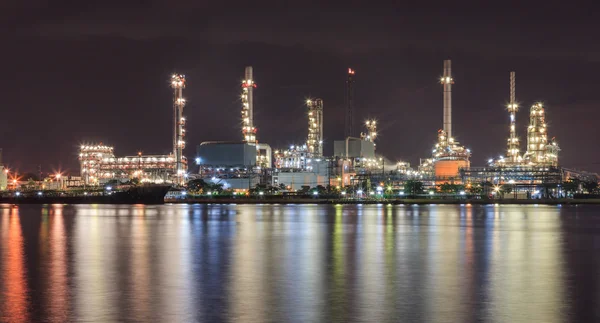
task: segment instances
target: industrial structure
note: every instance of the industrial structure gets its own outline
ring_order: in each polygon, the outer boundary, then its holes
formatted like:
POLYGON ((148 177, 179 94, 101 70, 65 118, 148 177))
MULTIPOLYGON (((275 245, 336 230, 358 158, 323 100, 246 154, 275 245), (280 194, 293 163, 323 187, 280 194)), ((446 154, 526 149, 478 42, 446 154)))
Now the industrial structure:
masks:
POLYGON ((185 105, 185 100, 183 97, 183 90, 186 85, 186 80, 184 75, 178 74, 173 74, 171 80, 171 86, 174 90, 173 99, 173 151, 175 166, 175 182, 179 185, 183 185, 185 180, 184 176, 187 171, 187 162, 183 154, 183 150, 185 147, 185 118, 183 115, 183 109, 185 105))
POLYGON ((308 136, 306 145, 307 145, 309 154, 314 158, 319 158, 323 156, 323 99, 308 99, 306 103, 308 108, 308 136))
POLYGON ((242 104, 242 108, 241 112, 242 118, 242 135, 244 141, 250 144, 256 144, 257 141, 256 136, 257 129, 254 127, 253 112, 253 91, 256 86, 253 79, 253 69, 250 65, 245 68, 245 77, 241 84, 242 90, 241 98, 242 104))
POLYGON ((506 167, 541 167, 546 168, 549 166, 558 167, 558 154, 560 149, 554 137, 548 141, 548 132, 545 118, 546 112, 541 102, 536 102, 531 106, 529 116, 529 124, 527 128, 527 144, 525 153, 521 156, 520 151, 520 141, 517 134, 516 125, 516 115, 519 107, 516 101, 515 94, 515 72, 510 72, 510 100, 508 106, 510 120, 509 131, 507 157, 501 156, 497 159, 490 159, 489 164, 493 166, 506 167))
POLYGON ((0 150, 0 191, 6 189, 8 184, 8 169, 4 166, 3 161, 3 152, 1 147, 0 150))
POLYGON ((345 137, 350 137, 354 136, 354 120, 355 98, 355 83, 354 78, 355 72, 352 68, 348 68, 348 71, 346 83, 345 108, 346 108, 345 123, 345 137))
POLYGON ((134 178, 142 182, 167 183, 172 183, 176 185, 183 185, 187 179, 187 160, 183 153, 185 146, 185 124, 186 120, 182 113, 186 102, 182 95, 186 84, 185 76, 180 74, 173 74, 170 81, 170 85, 173 90, 173 123, 172 153, 167 155, 145 155, 140 152, 136 155, 120 157, 115 156, 114 147, 100 143, 88 143, 81 145, 79 151, 80 173, 84 185, 101 185, 107 182, 115 180, 123 182, 134 178))
POLYGON ((375 143, 375 141, 377 137, 377 124, 376 120, 367 120, 365 123, 366 127, 366 131, 365 133, 361 133, 361 139, 367 141, 369 141, 375 143))
MULTIPOLYGON (((471 167, 471 151, 457 141, 452 122, 452 87, 454 83, 450 60, 444 60, 440 82, 443 86, 443 120, 430 156, 420 160, 419 166, 414 168, 406 161, 391 161, 376 152, 376 142, 379 138, 377 120, 367 120, 363 125, 365 129, 361 132, 354 128, 355 110, 355 71, 351 68, 347 70, 345 85, 345 119, 343 140, 333 140, 333 154, 327 155, 324 151, 324 111, 322 98, 310 98, 306 100, 307 131, 305 142, 273 151, 269 145, 258 140, 254 117, 254 92, 256 86, 251 65, 246 67, 241 85, 241 127, 242 137, 240 141, 206 141, 197 146, 195 162, 198 166, 198 174, 194 176, 235 191, 247 191, 258 184, 269 185, 288 191, 304 190, 308 187, 329 186, 342 190, 349 186, 353 186, 355 192, 372 190, 374 184, 399 189, 409 180, 420 181, 430 191, 447 183, 462 185, 466 188, 475 185, 486 186, 492 193, 504 185, 510 185, 516 194, 538 194, 539 187, 547 187, 544 196, 561 193, 556 188, 570 176, 594 178, 595 174, 580 172, 559 167, 559 147, 556 141, 548 135, 545 108, 541 103, 534 103, 529 112, 526 149, 521 149, 516 120, 519 107, 516 96, 516 72, 510 72, 510 94, 507 107, 509 119, 506 155, 489 161, 487 166, 471 167)), ((174 74, 171 79, 173 93, 173 152, 168 155, 145 155, 141 153, 132 156, 116 157, 112 146, 101 144, 83 144, 79 152, 82 180, 86 185, 100 185, 111 180, 123 181, 136 178, 143 182, 166 182, 183 185, 187 178, 187 161, 183 153, 185 146, 185 126, 183 89, 186 85, 185 75, 174 74)), ((0 189, 3 182, 0 174, 0 189)), ((0 171, 2 166, 0 152, 0 171)))
POLYGON ((530 122, 527 131, 527 151, 522 159, 529 165, 545 165, 558 166, 558 151, 560 150, 554 138, 548 141, 547 128, 545 121, 545 110, 541 102, 533 104, 530 110, 530 122))
POLYGON ((510 122, 509 131, 509 137, 507 143, 507 161, 506 161, 508 165, 516 165, 522 162, 522 158, 520 155, 520 144, 519 139, 517 135, 516 128, 516 114, 518 111, 519 107, 516 101, 516 77, 515 72, 510 72, 510 100, 507 108, 509 113, 510 122))
POLYGON ((560 194, 559 188, 561 183, 571 177, 590 177, 587 173, 564 169, 559 167, 558 156, 560 149, 554 138, 549 141, 545 117, 546 113, 542 103, 538 102, 531 106, 529 116, 529 124, 527 128, 527 144, 525 153, 520 155, 520 141, 517 134, 516 125, 516 115, 519 107, 516 100, 515 72, 510 72, 510 98, 508 106, 509 116, 509 131, 507 156, 489 160, 487 167, 470 167, 461 169, 461 179, 467 183, 489 183, 494 186, 497 192, 502 185, 509 185, 515 196, 519 194, 531 194, 537 192, 546 198, 554 194, 560 194), (541 192, 538 187, 544 187, 545 191, 541 192), (553 191, 548 191, 548 187, 554 187, 553 191))
POLYGON ((431 179, 435 184, 439 184, 447 182, 460 182, 459 171, 462 168, 468 168, 470 165, 470 160, 471 152, 454 139, 452 135, 452 102, 451 97, 453 80, 451 72, 451 60, 444 60, 443 69, 443 75, 440 82, 443 86, 443 129, 438 130, 438 140, 432 151, 432 159, 423 159, 424 163, 421 165, 420 169, 425 177, 431 179))

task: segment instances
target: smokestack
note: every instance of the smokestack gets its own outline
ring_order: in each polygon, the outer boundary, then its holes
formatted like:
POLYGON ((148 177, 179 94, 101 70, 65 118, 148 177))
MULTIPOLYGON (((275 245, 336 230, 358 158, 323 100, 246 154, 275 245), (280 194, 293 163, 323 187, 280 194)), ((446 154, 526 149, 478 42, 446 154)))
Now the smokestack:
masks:
POLYGON ((355 99, 354 78, 355 72, 352 68, 348 68, 348 73, 346 83, 346 92, 345 103, 346 107, 345 126, 345 138, 354 136, 354 111, 355 99))
POLYGON ((443 90, 443 130, 447 133, 448 138, 452 138, 452 119, 451 117, 452 113, 451 96, 451 86, 453 83, 451 72, 451 60, 444 60, 443 69, 443 76, 441 82, 444 85, 443 90))

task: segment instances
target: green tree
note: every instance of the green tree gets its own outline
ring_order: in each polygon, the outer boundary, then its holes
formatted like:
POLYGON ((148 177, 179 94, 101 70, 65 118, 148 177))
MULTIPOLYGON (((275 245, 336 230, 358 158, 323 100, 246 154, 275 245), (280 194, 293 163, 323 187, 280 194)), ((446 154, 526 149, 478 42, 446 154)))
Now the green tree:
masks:
POLYGON ((562 184, 563 188, 563 190, 567 193, 572 193, 570 194, 577 192, 577 191, 579 187, 580 181, 577 179, 570 178, 570 179, 562 184))
POLYGON ((469 194, 478 195, 482 194, 483 192, 483 188, 481 183, 477 183, 473 184, 469 184, 466 186, 466 190, 469 194))
POLYGON ((418 194, 423 194, 424 190, 424 186, 423 182, 413 180, 409 180, 404 183, 404 190, 405 194, 415 195, 418 194))
POLYGON ((204 191, 207 186, 207 183, 202 179, 195 179, 188 182, 187 185, 189 191, 194 192, 200 193, 204 191))

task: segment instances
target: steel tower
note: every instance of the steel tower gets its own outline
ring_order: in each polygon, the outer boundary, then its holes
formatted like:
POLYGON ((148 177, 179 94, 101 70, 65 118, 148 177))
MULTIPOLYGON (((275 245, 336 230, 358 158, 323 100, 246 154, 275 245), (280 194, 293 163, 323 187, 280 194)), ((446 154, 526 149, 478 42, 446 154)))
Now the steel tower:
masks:
POLYGON ((313 99, 315 100, 308 99, 306 102, 308 109, 308 132, 307 145, 308 151, 312 156, 314 158, 318 158, 322 157, 323 153, 323 99, 313 99))
POLYGON ((185 147, 185 119, 183 116, 183 109, 185 105, 185 100, 183 97, 183 90, 186 85, 186 80, 184 75, 178 74, 173 74, 171 78, 171 86, 174 90, 173 99, 173 120, 174 126, 173 139, 174 159, 175 165, 174 169, 175 173, 175 182, 180 185, 184 184, 186 170, 184 157, 183 154, 183 150, 185 147))
POLYGON ((509 136, 507 144, 508 148, 507 153, 507 158, 509 162, 515 164, 521 161, 521 156, 519 155, 520 145, 519 140, 516 133, 516 114, 519 108, 516 102, 515 85, 516 78, 515 76, 515 72, 510 72, 510 101, 508 107, 510 118, 510 123, 509 136))
POLYGON ((355 84, 354 78, 355 72, 352 68, 348 68, 348 73, 346 83, 346 105, 345 128, 345 137, 352 137, 354 134, 354 117, 355 95, 355 87, 354 82, 355 84))
POLYGON ((241 96, 242 104, 242 130, 243 140, 250 144, 257 144, 256 133, 256 129, 253 124, 253 90, 256 86, 253 80, 253 70, 251 66, 245 67, 245 78, 242 82, 242 92, 241 96))

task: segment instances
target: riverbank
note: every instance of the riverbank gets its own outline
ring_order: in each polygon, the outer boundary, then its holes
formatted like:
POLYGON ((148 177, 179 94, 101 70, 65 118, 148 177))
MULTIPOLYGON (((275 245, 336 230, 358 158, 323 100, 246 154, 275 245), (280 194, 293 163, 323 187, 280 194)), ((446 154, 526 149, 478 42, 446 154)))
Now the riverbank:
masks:
POLYGON ((202 198, 170 199, 165 201, 166 203, 181 204, 404 204, 408 205, 453 204, 464 204, 483 205, 506 204, 529 205, 578 205, 585 204, 592 205, 596 204, 600 205, 600 199, 434 199, 337 199, 303 198, 220 198, 202 198))

